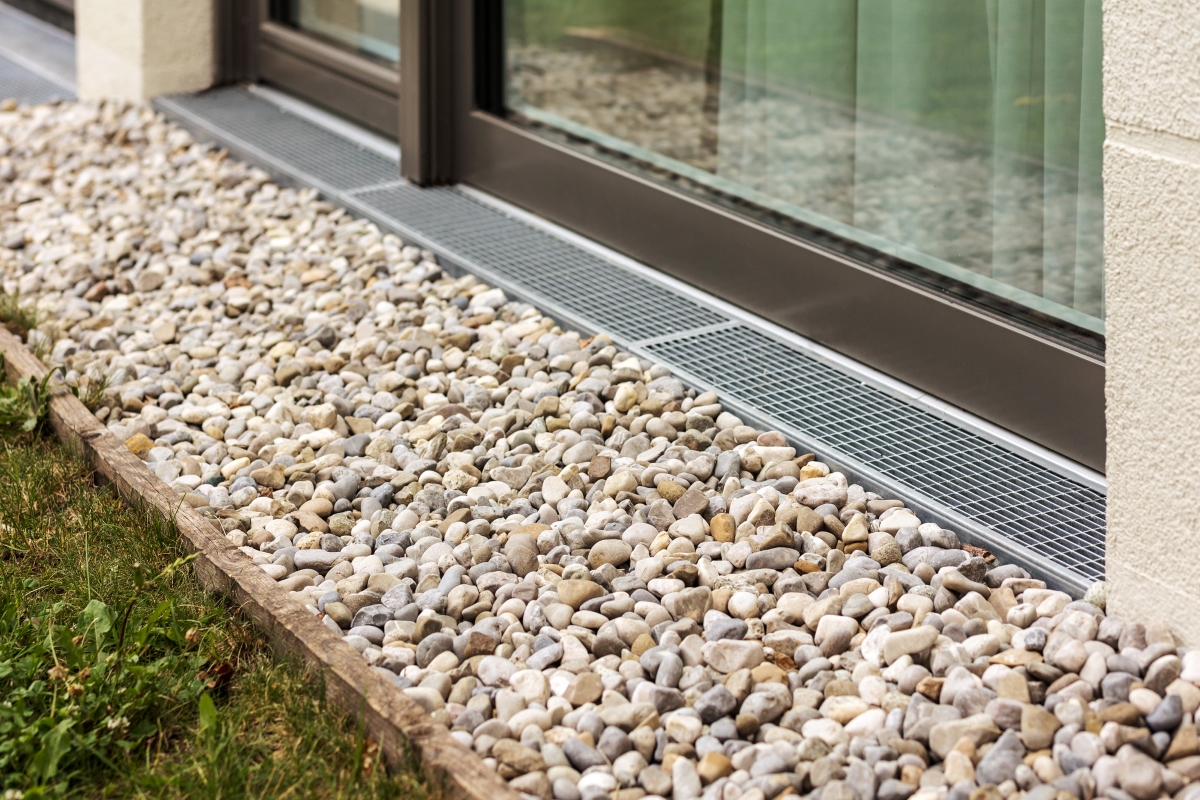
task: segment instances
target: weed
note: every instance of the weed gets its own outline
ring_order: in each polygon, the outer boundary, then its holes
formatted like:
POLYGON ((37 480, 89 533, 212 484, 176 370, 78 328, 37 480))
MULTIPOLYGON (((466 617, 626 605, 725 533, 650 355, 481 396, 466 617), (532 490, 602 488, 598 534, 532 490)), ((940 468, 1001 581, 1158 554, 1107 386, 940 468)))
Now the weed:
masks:
POLYGON ((50 335, 40 329, 31 329, 25 337, 27 346, 31 353, 40 361, 47 363, 55 344, 60 337, 57 332, 57 328, 52 326, 50 335))
POLYGON ((91 411, 95 412, 106 400, 106 393, 112 383, 112 377, 104 375, 101 371, 90 371, 77 381, 67 383, 74 395, 91 411))
MULTIPOLYGON (((16 386, 0 386, 0 427, 15 427, 25 432, 30 432, 39 426, 48 413, 52 378, 61 373, 61 368, 56 368, 37 380, 27 377, 20 378, 16 386)), ((4 367, 3 353, 0 351, 0 375, 4 367)))
MULTIPOLYGON (((28 377, 20 378, 16 386, 0 386, 0 428, 15 427, 27 433, 38 427, 48 414, 52 379, 63 374, 63 367, 56 367, 37 381, 28 377)), ((63 384, 93 413, 107 399, 105 394, 111 383, 111 378, 98 374, 91 373, 80 380, 74 380, 63 384)), ((4 353, 0 350, 0 377, 4 371, 4 353)))
POLYGON ((22 304, 19 292, 10 295, 0 290, 0 323, 15 335, 23 337, 30 331, 37 328, 39 320, 39 314, 33 304, 22 304))

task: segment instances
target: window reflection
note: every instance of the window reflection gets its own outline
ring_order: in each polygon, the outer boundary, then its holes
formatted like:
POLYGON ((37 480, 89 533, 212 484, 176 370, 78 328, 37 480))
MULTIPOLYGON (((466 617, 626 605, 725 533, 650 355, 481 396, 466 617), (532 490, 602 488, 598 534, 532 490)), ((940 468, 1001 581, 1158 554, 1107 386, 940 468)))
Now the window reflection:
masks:
POLYGON ((767 212, 813 226, 1091 331, 1103 333, 1100 63, 1100 0, 691 0, 508 0, 507 9, 508 102, 513 118, 569 135, 695 188, 737 198, 767 212))

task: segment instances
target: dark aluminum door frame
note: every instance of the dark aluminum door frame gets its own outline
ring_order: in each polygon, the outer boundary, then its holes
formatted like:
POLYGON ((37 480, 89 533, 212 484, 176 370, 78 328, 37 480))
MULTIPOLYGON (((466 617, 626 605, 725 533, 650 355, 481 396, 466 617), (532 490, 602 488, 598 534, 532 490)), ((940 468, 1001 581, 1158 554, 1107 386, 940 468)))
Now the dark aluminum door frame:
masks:
POLYGON ((536 135, 476 106, 496 96, 495 90, 476 86, 476 52, 496 77, 496 29, 478 31, 475 9, 494 19, 501 0, 435 0, 452 6, 450 39, 441 41, 453 57, 452 129, 442 135, 454 144, 452 165, 442 178, 474 185, 690 283, 1102 472, 1105 447, 1104 363, 1102 354, 1075 346, 955 296, 853 260, 840 253, 783 232, 536 135))
POLYGON ((453 162, 454 143, 453 128, 454 69, 456 65, 452 58, 453 6, 444 0, 399 0, 401 27, 401 71, 406 77, 400 92, 400 118, 399 141, 401 152, 401 172, 405 178, 416 185, 425 186, 448 183, 454 181, 453 162))
POLYGON ((221 0, 236 5, 247 1, 250 7, 243 24, 249 27, 246 37, 249 58, 231 69, 229 77, 270 83, 396 139, 400 126, 400 71, 333 45, 273 20, 270 13, 270 0, 221 0))

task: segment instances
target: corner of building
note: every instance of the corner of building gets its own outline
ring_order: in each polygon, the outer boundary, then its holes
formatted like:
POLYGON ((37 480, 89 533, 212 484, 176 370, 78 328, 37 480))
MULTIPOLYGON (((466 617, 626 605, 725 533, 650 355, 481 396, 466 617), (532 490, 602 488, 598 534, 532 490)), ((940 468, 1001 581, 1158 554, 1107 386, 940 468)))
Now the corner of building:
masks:
POLYGON ((214 0, 78 0, 76 7, 77 84, 79 99, 92 100, 109 98, 140 102, 165 94, 203 90, 213 85, 216 65, 215 51, 214 0))
POLYGON ((1107 137, 1104 151, 1107 455, 1108 503, 1106 568, 1109 612, 1137 621, 1164 620, 1183 644, 1200 646, 1200 519, 1194 500, 1200 467, 1200 257, 1200 130, 1200 7, 1184 0, 1110 0, 1105 3, 1104 84, 1107 137))

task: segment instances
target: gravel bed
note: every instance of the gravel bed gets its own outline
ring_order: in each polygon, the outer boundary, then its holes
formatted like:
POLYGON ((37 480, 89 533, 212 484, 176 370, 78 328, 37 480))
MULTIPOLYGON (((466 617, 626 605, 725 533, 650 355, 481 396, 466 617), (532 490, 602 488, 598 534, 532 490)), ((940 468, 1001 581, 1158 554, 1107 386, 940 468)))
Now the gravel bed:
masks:
POLYGON ((36 299, 48 320, 28 337, 76 380, 110 380, 97 416, 264 571, 522 792, 541 799, 763 800, 793 794, 829 800, 924 800, 1200 798, 1199 653, 1177 648, 1166 627, 1105 616, 1102 584, 1078 601, 978 552, 895 501, 865 491, 773 432, 753 429, 658 366, 621 352, 602 336, 588 340, 471 277, 446 278, 431 255, 205 146, 142 107, 66 104, 0 111, 0 267, 5 291, 36 299))

